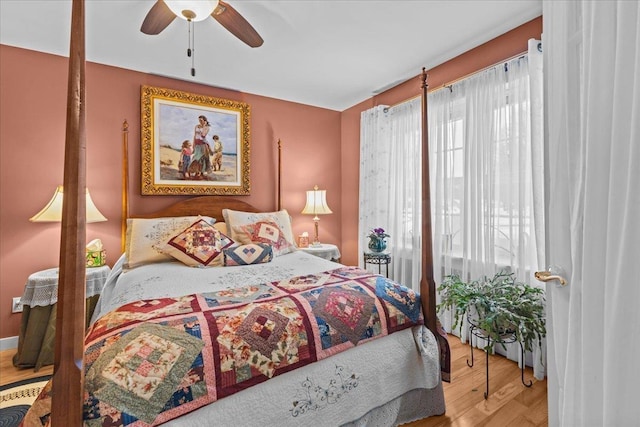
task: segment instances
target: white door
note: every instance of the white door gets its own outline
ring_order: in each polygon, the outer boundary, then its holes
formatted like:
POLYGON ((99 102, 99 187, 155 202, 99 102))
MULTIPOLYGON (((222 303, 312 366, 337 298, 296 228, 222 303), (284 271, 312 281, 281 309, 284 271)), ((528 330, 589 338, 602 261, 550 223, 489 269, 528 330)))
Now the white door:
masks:
POLYGON ((568 284, 560 288, 556 281, 547 282, 548 326, 547 342, 549 416, 549 426, 619 426, 638 425, 640 414, 637 389, 640 379, 637 359, 640 354, 640 153, 640 2, 583 0, 572 2, 543 2, 544 28, 545 119, 547 262, 563 267, 568 284))

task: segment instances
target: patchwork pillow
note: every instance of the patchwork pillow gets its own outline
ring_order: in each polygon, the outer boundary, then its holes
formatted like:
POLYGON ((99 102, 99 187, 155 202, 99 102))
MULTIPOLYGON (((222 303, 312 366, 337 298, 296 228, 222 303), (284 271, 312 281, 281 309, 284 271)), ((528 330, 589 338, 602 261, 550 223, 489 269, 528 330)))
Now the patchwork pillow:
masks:
POLYGON ((215 218, 196 216, 185 216, 183 217, 147 218, 133 218, 127 219, 127 227, 125 239, 125 249, 126 261, 124 265, 125 270, 150 263, 171 261, 171 257, 163 253, 160 249, 165 244, 167 240, 199 219, 203 219, 210 224, 215 224, 215 218))
POLYGON ((189 266, 221 266, 224 260, 222 254, 224 249, 232 245, 234 242, 206 221, 201 219, 195 222, 178 234, 170 238, 161 249, 165 253, 189 266))
MULTIPOLYGON (((282 210, 274 212, 267 212, 257 213, 240 211, 236 211, 228 209, 223 209, 222 214, 227 227, 227 235, 233 240, 238 241, 234 227, 245 225, 254 224, 263 221, 272 222, 276 224, 282 232, 285 239, 291 246, 293 251, 296 247, 291 222, 290 216, 286 210, 282 210)), ((277 256, 276 252, 274 250, 274 256, 277 256)))
POLYGON ((255 223, 232 227, 233 233, 236 237, 236 241, 242 244, 257 243, 266 243, 273 247, 273 256, 279 256, 294 251, 295 247, 286 239, 284 233, 275 222, 267 221, 260 221, 255 223))
POLYGON ((250 243, 252 244, 241 245, 223 249, 224 257, 224 266, 235 266, 265 263, 270 262, 273 258, 273 251, 270 245, 262 243, 250 243))

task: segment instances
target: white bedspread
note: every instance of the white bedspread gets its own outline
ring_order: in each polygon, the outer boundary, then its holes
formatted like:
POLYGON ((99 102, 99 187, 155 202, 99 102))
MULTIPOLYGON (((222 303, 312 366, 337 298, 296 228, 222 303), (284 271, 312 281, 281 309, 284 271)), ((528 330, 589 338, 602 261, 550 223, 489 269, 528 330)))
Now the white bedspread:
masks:
MULTIPOLYGON (((299 369, 275 377, 169 422, 176 426, 248 426, 252 425, 271 426, 338 426, 358 419, 372 410, 412 390, 437 388, 440 381, 438 348, 433 334, 424 326, 398 332, 353 348, 299 369)), ((123 258, 117 262, 103 290, 92 320, 124 304, 141 299, 177 296, 274 281, 304 274, 316 273, 340 267, 340 265, 300 251, 274 258, 271 263, 247 266, 198 269, 187 267, 177 261, 142 266, 126 272, 122 271, 123 258)))

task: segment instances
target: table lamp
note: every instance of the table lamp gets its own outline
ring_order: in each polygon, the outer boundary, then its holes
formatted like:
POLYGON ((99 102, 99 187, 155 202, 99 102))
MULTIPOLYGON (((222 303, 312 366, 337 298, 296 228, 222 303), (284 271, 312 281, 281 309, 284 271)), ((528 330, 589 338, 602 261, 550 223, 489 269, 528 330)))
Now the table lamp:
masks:
POLYGON ((314 215, 313 222, 314 220, 315 233, 314 240, 311 246, 314 247, 318 247, 321 245, 318 234, 319 223, 319 219, 318 215, 327 214, 331 214, 332 212, 328 206, 326 200, 326 190, 319 190, 317 184, 313 190, 307 191, 306 205, 301 213, 306 214, 314 215))

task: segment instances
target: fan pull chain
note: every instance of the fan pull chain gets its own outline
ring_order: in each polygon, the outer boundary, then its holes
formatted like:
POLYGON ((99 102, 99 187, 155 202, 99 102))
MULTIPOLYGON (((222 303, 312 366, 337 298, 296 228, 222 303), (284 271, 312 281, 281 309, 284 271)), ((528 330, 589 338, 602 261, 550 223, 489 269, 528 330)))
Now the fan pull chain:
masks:
POLYGON ((192 38, 191 32, 192 26, 192 22, 191 20, 187 20, 188 26, 188 43, 187 56, 190 57, 192 56, 191 42, 192 38))
POLYGON ((195 26, 194 24, 191 20, 190 22, 192 29, 192 33, 191 31, 192 36, 191 45, 192 49, 192 53, 191 60, 192 58, 191 74, 194 78, 196 74, 195 69, 195 64, 194 66, 195 60, 195 26))
POLYGON ((195 76, 195 68, 194 64, 195 58, 195 27, 193 21, 190 19, 187 20, 188 26, 188 43, 187 56, 192 59, 191 74, 193 76, 195 76))

